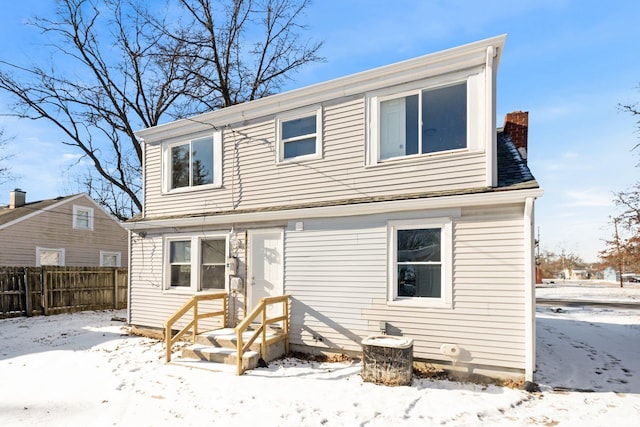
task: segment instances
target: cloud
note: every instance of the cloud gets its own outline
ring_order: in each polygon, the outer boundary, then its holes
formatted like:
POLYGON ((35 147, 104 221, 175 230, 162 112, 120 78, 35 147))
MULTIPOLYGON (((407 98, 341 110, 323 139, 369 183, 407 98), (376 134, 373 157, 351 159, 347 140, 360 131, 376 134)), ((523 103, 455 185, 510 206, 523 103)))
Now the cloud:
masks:
POLYGON ((612 201, 613 196, 610 191, 608 191, 601 189, 586 189, 581 191, 573 190, 566 191, 564 195, 565 197, 565 201, 561 206, 570 207, 614 207, 613 200, 612 201))

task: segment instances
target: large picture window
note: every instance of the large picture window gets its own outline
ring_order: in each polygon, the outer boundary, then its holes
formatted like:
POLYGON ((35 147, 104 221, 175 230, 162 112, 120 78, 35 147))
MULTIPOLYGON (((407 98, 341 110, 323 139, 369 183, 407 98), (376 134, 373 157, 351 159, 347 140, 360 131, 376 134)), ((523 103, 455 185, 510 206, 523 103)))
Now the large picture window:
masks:
POLYGON ((166 270, 165 289, 181 289, 195 292, 205 290, 224 290, 226 286, 226 280, 225 271, 227 255, 227 243, 226 236, 218 235, 219 236, 178 237, 170 237, 166 239, 165 249, 166 253, 166 270))
POLYGON ((468 148, 467 135, 468 110, 467 105, 467 81, 443 87, 405 92, 402 96, 390 96, 380 97, 377 101, 377 115, 376 140, 377 162, 395 158, 468 148))
POLYGON ((206 186, 221 185, 222 165, 221 133, 218 132, 212 136, 208 136, 166 146, 164 151, 165 161, 165 191, 200 188, 206 186))
POLYGON ((390 301, 412 301, 425 304, 448 305, 451 301, 451 219, 433 219, 402 221, 393 221, 389 223, 389 230, 390 258, 389 262, 390 280, 390 301))
POLYGON ((279 163, 291 160, 305 160, 318 158, 322 157, 321 148, 322 150, 322 108, 286 114, 277 118, 278 159, 279 163))

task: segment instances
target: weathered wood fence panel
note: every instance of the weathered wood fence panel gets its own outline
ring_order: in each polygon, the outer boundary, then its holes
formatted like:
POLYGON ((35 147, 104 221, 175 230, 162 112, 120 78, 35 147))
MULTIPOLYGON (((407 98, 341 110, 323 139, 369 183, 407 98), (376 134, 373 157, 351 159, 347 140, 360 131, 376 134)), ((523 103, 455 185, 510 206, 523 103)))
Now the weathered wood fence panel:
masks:
POLYGON ((87 310, 114 309, 125 308, 127 304, 128 275, 126 268, 95 267, 0 267, 0 318, 37 315, 43 314, 47 315, 87 310))

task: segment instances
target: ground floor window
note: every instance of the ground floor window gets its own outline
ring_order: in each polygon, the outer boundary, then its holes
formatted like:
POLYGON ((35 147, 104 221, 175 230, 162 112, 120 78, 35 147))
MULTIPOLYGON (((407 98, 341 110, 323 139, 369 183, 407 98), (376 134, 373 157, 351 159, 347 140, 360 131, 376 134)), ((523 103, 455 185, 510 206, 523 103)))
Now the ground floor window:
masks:
POLYGON ((65 266, 65 248, 48 248, 36 247, 36 266, 65 266))
POLYGON ((451 298, 451 273, 452 269, 451 250, 452 243, 451 232, 451 219, 432 219, 389 222, 389 270, 390 274, 389 293, 391 301, 411 301, 423 304, 450 304, 451 298))
POLYGON ((173 236, 166 238, 165 250, 167 271, 166 269, 165 289, 185 289, 193 291, 209 290, 213 289, 224 290, 226 286, 225 270, 228 244, 226 235, 213 235, 209 236, 173 236))
POLYGON ((116 252, 100 251, 100 267, 121 267, 121 252, 116 252))

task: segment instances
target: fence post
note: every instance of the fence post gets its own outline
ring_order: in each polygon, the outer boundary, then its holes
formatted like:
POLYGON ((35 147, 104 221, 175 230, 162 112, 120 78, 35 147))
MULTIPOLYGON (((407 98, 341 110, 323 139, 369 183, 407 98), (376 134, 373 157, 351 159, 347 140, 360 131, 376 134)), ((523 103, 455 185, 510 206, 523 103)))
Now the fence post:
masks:
POLYGON ((32 315, 32 309, 31 294, 29 284, 29 268, 25 266, 24 271, 24 281, 25 303, 25 309, 26 313, 25 313, 27 317, 31 317, 32 315))
POLYGON ((113 268, 112 271, 113 283, 113 287, 114 293, 113 291, 114 299, 114 309, 118 311, 118 273, 117 268, 113 268))
POLYGON ((42 292, 42 297, 41 295, 43 310, 43 315, 48 315, 48 307, 49 303, 48 298, 48 293, 46 275, 45 267, 41 265, 40 280, 42 292))

